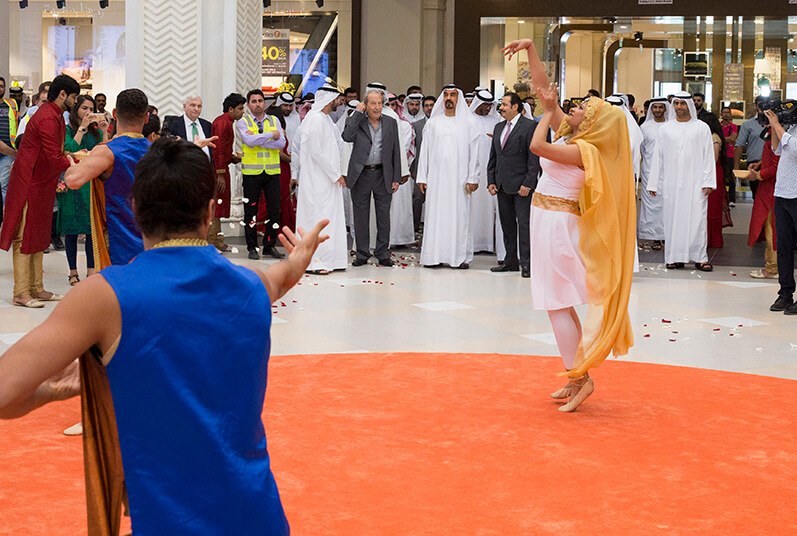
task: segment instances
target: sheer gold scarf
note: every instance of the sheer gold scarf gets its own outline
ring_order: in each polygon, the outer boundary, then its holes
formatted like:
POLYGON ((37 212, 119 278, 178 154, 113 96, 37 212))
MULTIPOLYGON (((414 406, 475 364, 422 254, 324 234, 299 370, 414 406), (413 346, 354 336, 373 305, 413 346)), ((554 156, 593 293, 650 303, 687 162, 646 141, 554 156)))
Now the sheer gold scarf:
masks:
MULTIPOLYGON (((586 266, 588 311, 578 360, 567 375, 578 376, 598 365, 612 352, 615 356, 625 355, 633 344, 633 335, 628 312, 628 306, 633 273, 636 221, 632 156, 626 118, 621 109, 594 98, 586 104, 585 115, 575 134, 566 142, 579 147, 585 172, 585 184, 580 200, 582 216, 579 220, 580 239, 579 249, 586 266)), ((558 137, 572 135, 572 129, 564 121, 557 132, 558 137)))

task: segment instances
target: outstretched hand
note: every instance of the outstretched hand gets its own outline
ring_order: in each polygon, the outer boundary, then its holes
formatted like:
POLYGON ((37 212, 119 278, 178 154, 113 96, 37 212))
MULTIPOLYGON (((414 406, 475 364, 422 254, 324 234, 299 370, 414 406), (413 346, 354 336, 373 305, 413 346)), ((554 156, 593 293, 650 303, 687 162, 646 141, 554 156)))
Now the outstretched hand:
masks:
POLYGON ((219 136, 211 136, 213 137, 201 140, 196 138, 193 143, 201 148, 210 147, 215 148, 215 144, 213 142, 217 140, 219 136))
POLYGON ((507 60, 511 60, 512 57, 519 52, 527 49, 532 45, 532 41, 529 39, 520 39, 511 42, 500 50, 505 55, 507 60))
POLYGON ((297 228, 297 234, 293 233, 287 226, 283 228, 278 238, 288 253, 288 261, 298 263, 301 268, 301 272, 304 272, 309 265, 318 246, 325 241, 329 239, 329 235, 320 235, 321 231, 329 224, 329 219, 324 219, 317 223, 311 231, 307 232, 301 227, 297 228))
POLYGON ((537 95, 541 102, 541 106, 545 112, 552 112, 559 108, 559 103, 558 84, 551 83, 547 88, 538 86, 535 87, 537 95))

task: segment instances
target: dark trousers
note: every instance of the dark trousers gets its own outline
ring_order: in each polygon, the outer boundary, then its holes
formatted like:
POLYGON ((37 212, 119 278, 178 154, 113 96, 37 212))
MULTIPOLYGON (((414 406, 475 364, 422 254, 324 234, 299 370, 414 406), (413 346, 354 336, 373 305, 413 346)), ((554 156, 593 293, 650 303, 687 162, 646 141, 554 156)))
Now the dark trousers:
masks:
POLYGON ((736 203, 736 177, 732 173, 729 177, 725 177, 725 181, 728 188, 727 194, 729 203, 730 202, 736 203))
POLYGON ((425 194, 421 192, 420 186, 416 183, 414 187, 412 199, 413 210, 414 228, 416 232, 420 230, 421 220, 422 215, 423 205, 425 201, 425 194))
MULTIPOLYGON (((755 199, 759 182, 760 181, 749 181, 749 185, 753 199, 755 199)), ((751 164, 761 162, 758 160, 754 160, 752 161, 748 161, 747 164, 749 165, 751 164)))
POLYGON ((246 244, 249 251, 255 250, 257 246, 257 226, 251 223, 257 219, 261 191, 265 196, 269 219, 266 224, 265 235, 263 241, 263 249, 276 246, 280 220, 280 203, 281 199, 279 174, 269 175, 264 172, 258 175, 243 175, 243 195, 248 201, 244 202, 245 234, 246 244), (278 224, 276 229, 274 223, 278 224))
POLYGON ((518 240, 519 238, 520 266, 530 267, 530 212, 532 193, 525 197, 515 194, 508 194, 501 189, 497 192, 499 215, 503 231, 506 254, 504 266, 518 267, 518 240))
MULTIPOLYGON (((77 270, 77 261, 78 235, 67 234, 64 239, 66 258, 67 256, 68 265, 70 270, 77 270)), ((85 249, 87 269, 94 269, 93 245, 91 233, 86 233, 85 249)))
POLYGON ((53 212, 51 226, 51 241, 54 241, 58 238, 60 238, 60 235, 58 231, 58 212, 57 210, 53 212))
POLYGON ((794 267, 794 254, 797 243, 797 199, 788 199, 775 197, 774 215, 776 224, 778 277, 780 286, 779 295, 792 300, 795 290, 794 267))
POLYGON ((392 197, 392 192, 387 188, 382 169, 370 170, 364 169, 351 190, 357 258, 364 261, 370 259, 370 203, 372 194, 374 200, 377 231, 376 248, 373 254, 380 260, 389 259, 391 255, 389 247, 390 233, 390 209, 392 197))

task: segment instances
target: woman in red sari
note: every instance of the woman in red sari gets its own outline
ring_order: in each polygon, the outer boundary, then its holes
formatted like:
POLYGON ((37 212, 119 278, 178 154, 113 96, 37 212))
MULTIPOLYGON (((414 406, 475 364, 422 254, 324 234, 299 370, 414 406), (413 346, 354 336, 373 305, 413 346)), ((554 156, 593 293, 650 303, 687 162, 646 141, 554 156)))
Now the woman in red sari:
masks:
POLYGON ((758 180, 758 187, 754 201, 749 229, 748 246, 753 247, 757 241, 766 241, 765 258, 765 268, 751 271, 749 276, 759 279, 777 279, 778 275, 777 254, 777 245, 774 214, 774 193, 778 163, 780 158, 772 152, 771 140, 767 140, 764 147, 761 162, 750 165, 748 180, 758 180))
POLYGON ((716 164, 716 188, 708 195, 707 222, 707 248, 719 248, 723 246, 722 228, 733 226, 730 216, 730 208, 728 203, 725 182, 726 177, 732 175, 731 165, 725 154, 726 143, 721 124, 714 114, 705 114, 701 119, 708 124, 712 133, 715 160, 716 164))

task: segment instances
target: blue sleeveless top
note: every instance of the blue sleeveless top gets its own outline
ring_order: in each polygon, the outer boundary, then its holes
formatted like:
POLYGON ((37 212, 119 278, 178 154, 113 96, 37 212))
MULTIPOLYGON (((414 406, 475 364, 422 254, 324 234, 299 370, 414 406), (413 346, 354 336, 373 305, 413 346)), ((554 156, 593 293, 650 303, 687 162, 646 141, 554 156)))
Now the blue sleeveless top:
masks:
POLYGON ((264 285, 256 273, 227 261, 212 246, 159 248, 140 253, 128 266, 111 266, 100 272, 117 295, 123 319, 120 343, 107 368, 116 416, 133 530, 136 536, 175 534, 284 536, 290 533, 270 464, 262 418, 270 347, 271 303, 264 285))
POLYGON ((104 182, 109 252, 112 265, 128 264, 136 255, 144 251, 142 238, 132 210, 132 190, 135 168, 137 164, 149 149, 151 143, 145 138, 133 138, 125 136, 112 138, 107 144, 114 156, 114 164, 112 173, 104 182))

